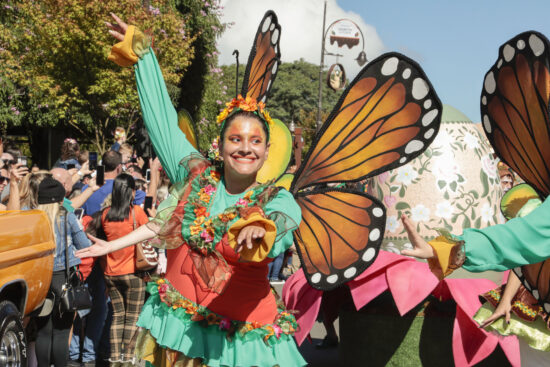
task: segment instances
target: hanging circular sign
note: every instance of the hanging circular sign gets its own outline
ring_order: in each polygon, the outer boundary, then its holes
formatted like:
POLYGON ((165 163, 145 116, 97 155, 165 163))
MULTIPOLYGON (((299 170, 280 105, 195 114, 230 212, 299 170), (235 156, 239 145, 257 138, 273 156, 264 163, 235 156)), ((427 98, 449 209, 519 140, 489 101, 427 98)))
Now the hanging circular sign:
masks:
POLYGON ((329 87, 335 91, 341 90, 345 88, 346 82, 346 76, 344 68, 341 64, 334 64, 328 69, 327 83, 329 87))
POLYGON ((350 49, 356 46, 360 43, 360 31, 355 23, 347 19, 343 19, 335 23, 331 31, 330 38, 330 42, 331 46, 335 41, 339 47, 343 47, 345 44, 350 49))

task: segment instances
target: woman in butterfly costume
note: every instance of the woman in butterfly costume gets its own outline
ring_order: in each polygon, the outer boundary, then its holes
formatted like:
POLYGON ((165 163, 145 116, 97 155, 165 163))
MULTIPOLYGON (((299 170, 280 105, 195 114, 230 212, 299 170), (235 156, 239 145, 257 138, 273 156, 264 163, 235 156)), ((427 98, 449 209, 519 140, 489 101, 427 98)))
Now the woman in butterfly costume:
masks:
MULTIPOLYGON (((157 215, 148 227, 112 242, 96 240, 93 250, 79 253, 81 257, 100 255, 150 238, 155 246, 168 249, 166 275, 148 283, 147 290, 151 295, 142 310, 138 323, 141 330, 137 338, 136 355, 155 366, 302 366, 306 364, 298 351, 292 336, 297 327, 294 317, 280 306, 271 292, 267 276, 267 263, 292 245, 292 231, 300 221, 300 210, 293 198, 287 191, 268 184, 258 184, 256 177, 267 155, 270 125, 274 124, 261 101, 266 95, 266 84, 272 82, 279 60, 277 36, 281 32, 275 14, 269 11, 262 21, 253 54, 260 54, 267 43, 267 54, 260 55, 260 63, 251 55, 249 66, 259 68, 248 73, 250 81, 244 95, 231 101, 218 119, 221 126, 221 154, 224 159, 224 170, 219 171, 192 146, 178 127, 177 113, 172 105, 149 38, 133 26, 128 26, 117 17, 110 33, 121 41, 112 48, 109 58, 120 65, 134 67, 144 122, 163 167, 174 185, 169 197, 159 206, 157 215)), ((116 356, 111 356, 111 362, 119 362, 116 356)))
MULTIPOLYGON (((507 223, 482 229, 466 229, 460 237, 444 233, 432 241, 426 242, 416 232, 409 219, 403 218, 405 227, 414 246, 413 250, 405 250, 401 253, 427 259, 431 269, 438 277, 442 278, 461 266, 466 270, 474 272, 489 270, 503 271, 512 268, 519 281, 513 279, 511 287, 523 292, 519 285, 523 285, 530 294, 525 297, 506 295, 506 301, 514 300, 516 314, 524 320, 543 319, 543 325, 515 322, 510 329, 507 325, 494 329, 504 334, 517 334, 526 338, 533 348, 550 351, 550 321, 548 317, 550 310, 550 201, 547 197, 550 193, 550 126, 549 113, 550 91, 550 43, 543 34, 531 31, 517 35, 500 47, 498 60, 486 74, 481 99, 482 124, 490 142, 499 158, 514 170, 532 189, 522 186, 507 193, 502 204, 504 214, 512 218, 507 223)), ((488 320, 488 324, 504 314, 501 307, 496 315, 488 320)), ((495 292, 494 296, 496 303, 500 298, 500 292, 495 292)))

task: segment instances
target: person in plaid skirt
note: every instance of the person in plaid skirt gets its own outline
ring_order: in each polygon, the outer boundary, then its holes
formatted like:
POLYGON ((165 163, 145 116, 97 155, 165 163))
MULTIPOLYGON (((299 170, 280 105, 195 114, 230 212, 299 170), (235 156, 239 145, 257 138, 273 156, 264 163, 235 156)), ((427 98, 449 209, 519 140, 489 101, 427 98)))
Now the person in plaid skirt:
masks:
MULTIPOLYGON (((111 299, 113 310, 113 317, 110 332, 110 344, 111 348, 110 363, 126 363, 131 365, 134 361, 135 336, 138 328, 136 324, 145 299, 145 283, 142 278, 136 275, 135 256, 135 250, 134 245, 111 253, 105 256, 104 269, 105 282, 111 299)), ((148 222, 148 218, 144 211, 141 207, 132 204, 136 191, 133 177, 124 173, 116 177, 113 184, 112 199, 112 205, 104 209, 101 216, 101 223, 107 239, 111 241, 128 234, 138 227, 148 222)))

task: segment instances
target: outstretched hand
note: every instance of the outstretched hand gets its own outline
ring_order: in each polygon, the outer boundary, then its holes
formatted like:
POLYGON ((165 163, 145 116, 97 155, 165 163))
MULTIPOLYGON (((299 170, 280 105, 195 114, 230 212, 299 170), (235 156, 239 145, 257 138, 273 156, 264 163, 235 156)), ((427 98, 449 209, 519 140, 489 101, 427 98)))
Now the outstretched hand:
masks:
POLYGON ((497 307, 491 316, 484 321, 480 326, 480 328, 484 328, 490 325, 494 322, 500 318, 504 316, 505 318, 506 324, 510 324, 511 310, 511 303, 501 299, 497 307))
POLYGON ((116 15, 113 13, 110 14, 113 19, 117 23, 113 24, 109 22, 105 22, 105 23, 109 29, 110 27, 109 33, 116 39, 120 41, 123 41, 128 25, 123 21, 116 15))
POLYGON ((92 246, 76 251, 75 255, 80 258, 97 257, 105 255, 111 252, 111 247, 108 242, 97 238, 89 234, 86 234, 92 242, 92 246))
POLYGON ((265 236, 266 232, 265 227, 261 226, 250 224, 240 230, 239 234, 237 238, 237 242, 238 246, 235 249, 237 253, 241 252, 246 242, 247 249, 252 249, 255 241, 259 240, 265 236))
POLYGON ((409 217, 404 214, 401 217, 404 227, 413 246, 413 249, 411 250, 406 249, 401 251, 401 255, 416 257, 422 259, 426 259, 434 257, 434 253, 433 249, 418 233, 409 217))

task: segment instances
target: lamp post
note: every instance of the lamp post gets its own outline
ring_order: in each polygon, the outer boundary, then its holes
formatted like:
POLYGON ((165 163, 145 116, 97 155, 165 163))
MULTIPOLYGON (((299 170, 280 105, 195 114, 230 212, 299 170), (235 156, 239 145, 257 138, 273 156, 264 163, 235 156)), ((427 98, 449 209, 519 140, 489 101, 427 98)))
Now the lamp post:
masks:
POLYGON ((319 88, 318 101, 317 124, 317 130, 319 130, 322 124, 322 94, 323 76, 322 76, 324 65, 324 57, 325 55, 342 57, 343 55, 331 53, 326 51, 325 48, 326 37, 328 34, 330 29, 336 24, 343 21, 348 21, 355 25, 355 26, 361 35, 362 40, 363 50, 359 54, 355 60, 356 60, 359 66, 363 66, 367 61, 366 54, 364 50, 365 44, 364 36, 361 30, 357 24, 353 21, 349 19, 339 19, 331 23, 325 30, 326 18, 326 13, 327 1, 325 0, 324 4, 323 23, 322 35, 321 50, 321 56, 319 70, 319 88))

